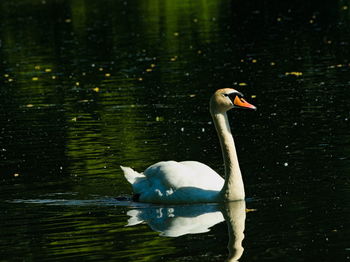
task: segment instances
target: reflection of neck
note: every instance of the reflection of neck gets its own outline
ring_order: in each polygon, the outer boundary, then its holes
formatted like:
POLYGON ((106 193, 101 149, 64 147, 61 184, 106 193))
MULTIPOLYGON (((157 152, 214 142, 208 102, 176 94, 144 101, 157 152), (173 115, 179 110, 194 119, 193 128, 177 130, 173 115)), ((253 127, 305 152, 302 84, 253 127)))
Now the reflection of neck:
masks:
POLYGON ((234 140, 231 131, 228 119, 226 113, 212 113, 212 118, 213 118, 218 135, 220 141, 222 152, 225 168, 225 183, 221 191, 221 194, 224 199, 229 201, 236 200, 241 200, 245 198, 244 186, 242 178, 238 160, 234 140))
POLYGON ((245 221, 246 217, 246 212, 245 207, 246 209, 245 201, 239 201, 229 202, 225 204, 225 209, 223 213, 228 227, 229 239, 228 247, 229 251, 228 261, 231 262, 238 261, 243 254, 244 249, 242 245, 242 242, 244 238, 245 221))

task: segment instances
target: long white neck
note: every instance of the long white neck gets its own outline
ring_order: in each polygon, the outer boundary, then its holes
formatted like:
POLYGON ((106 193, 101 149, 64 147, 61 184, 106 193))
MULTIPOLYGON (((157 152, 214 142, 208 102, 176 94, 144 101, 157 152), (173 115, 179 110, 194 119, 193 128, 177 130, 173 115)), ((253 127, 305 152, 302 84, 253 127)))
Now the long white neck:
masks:
POLYGON ((225 169, 225 182, 220 194, 224 201, 228 201, 241 200, 245 198, 244 186, 240 169, 238 160, 234 140, 231 131, 228 119, 226 113, 212 113, 212 115, 219 138, 221 146, 225 169))

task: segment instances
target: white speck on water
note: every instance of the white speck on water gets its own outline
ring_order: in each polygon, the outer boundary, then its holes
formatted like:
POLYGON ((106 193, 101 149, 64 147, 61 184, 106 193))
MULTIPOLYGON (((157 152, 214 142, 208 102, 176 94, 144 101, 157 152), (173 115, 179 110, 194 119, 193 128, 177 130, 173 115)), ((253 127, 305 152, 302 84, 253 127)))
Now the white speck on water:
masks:
POLYGON ((289 165, 288 162, 285 162, 284 165, 286 167, 289 165))
POLYGON ((184 127, 183 127, 180 129, 182 133, 183 131, 184 133, 184 127))

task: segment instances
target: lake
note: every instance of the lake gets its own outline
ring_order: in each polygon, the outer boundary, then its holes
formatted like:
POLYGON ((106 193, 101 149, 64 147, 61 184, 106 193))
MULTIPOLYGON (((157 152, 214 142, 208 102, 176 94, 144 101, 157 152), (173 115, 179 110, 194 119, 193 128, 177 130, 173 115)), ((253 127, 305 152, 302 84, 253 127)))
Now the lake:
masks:
POLYGON ((145 0, 141 1, 83 0, 3 0, 0 4, 0 231, 0 261, 232 261, 350 261, 350 255, 350 88, 350 0, 305 1, 275 1, 209 0, 205 1, 145 0), (229 115, 246 190, 246 201, 222 204, 172 205, 156 205, 116 200, 118 196, 130 197, 133 193, 119 166, 129 166, 140 172, 153 163, 164 160, 195 160, 205 163, 222 175, 224 170, 218 138, 208 110, 209 97, 217 88, 235 88, 244 94, 248 101, 257 106, 257 111, 234 110, 229 115))

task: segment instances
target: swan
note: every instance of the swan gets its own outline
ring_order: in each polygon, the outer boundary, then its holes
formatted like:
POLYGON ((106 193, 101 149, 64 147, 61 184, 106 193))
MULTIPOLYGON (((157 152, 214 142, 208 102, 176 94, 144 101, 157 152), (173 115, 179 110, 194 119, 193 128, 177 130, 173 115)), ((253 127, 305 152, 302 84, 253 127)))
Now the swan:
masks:
POLYGON ((180 162, 172 161, 164 161, 154 164, 149 167, 142 173, 136 172, 132 168, 121 166, 121 168, 127 181, 131 184, 134 191, 133 200, 141 202, 169 204, 200 203, 221 202, 241 200, 245 199, 245 192, 234 141, 226 112, 234 108, 243 108, 256 110, 255 106, 249 103, 243 98, 243 94, 236 90, 231 88, 226 88, 222 89, 218 89, 212 96, 210 100, 210 111, 220 142, 225 169, 225 180, 211 168, 205 164, 195 161, 184 161, 180 162))

